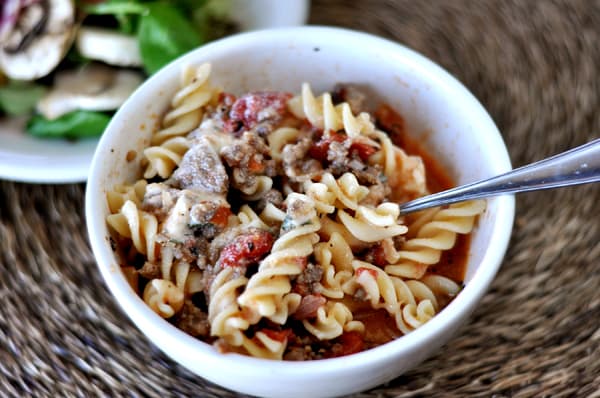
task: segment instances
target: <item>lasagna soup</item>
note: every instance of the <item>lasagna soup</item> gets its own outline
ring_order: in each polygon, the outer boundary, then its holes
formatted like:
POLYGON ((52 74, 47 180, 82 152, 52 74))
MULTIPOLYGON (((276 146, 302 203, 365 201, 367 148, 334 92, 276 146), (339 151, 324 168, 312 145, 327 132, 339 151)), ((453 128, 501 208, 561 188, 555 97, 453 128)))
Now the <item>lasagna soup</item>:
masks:
POLYGON ((302 85, 300 94, 268 91, 232 94, 213 86, 210 81, 210 65, 184 69, 180 86, 141 160, 143 178, 129 185, 116 186, 106 195, 110 212, 107 221, 124 274, 153 311, 187 333, 216 346, 221 352, 235 352, 263 358, 293 360, 312 360, 352 354, 382 344, 417 329, 442 309, 460 291, 469 236, 478 215, 484 210, 484 201, 472 201, 421 212, 410 216, 400 216, 397 204, 449 186, 439 168, 411 144, 403 133, 402 118, 387 106, 381 106, 372 114, 366 112, 366 96, 352 85, 334 87, 333 92, 314 96, 308 84, 302 85))

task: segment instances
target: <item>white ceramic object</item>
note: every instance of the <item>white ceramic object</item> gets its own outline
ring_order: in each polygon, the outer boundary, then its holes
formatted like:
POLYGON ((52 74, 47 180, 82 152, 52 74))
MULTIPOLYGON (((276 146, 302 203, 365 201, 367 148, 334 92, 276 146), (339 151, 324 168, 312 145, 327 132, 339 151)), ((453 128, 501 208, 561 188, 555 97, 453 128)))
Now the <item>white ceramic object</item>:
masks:
MULTIPOLYGON (((74 141, 59 139, 36 138, 24 132, 25 120, 0 120, 0 179, 5 179, 33 183, 69 183, 85 181, 89 170, 89 166, 97 144, 98 139, 94 138, 74 141)), ((304 24, 308 16, 309 4, 308 0, 251 0, 231 0, 232 4, 231 11, 233 20, 237 22, 243 31, 286 26, 295 26, 304 24)))
POLYGON ((508 171, 512 168, 504 143, 495 125, 479 102, 454 78, 438 66, 417 53, 395 43, 366 34, 333 28, 303 27, 249 33, 228 38, 203 47, 176 61, 147 81, 118 112, 102 138, 93 161, 87 187, 86 213, 91 244, 101 272, 110 290, 123 309, 146 336, 172 358, 202 377, 233 390, 261 396, 284 397, 320 397, 340 395, 367 389, 392 379, 418 364, 447 341, 475 308, 500 266, 510 237, 514 214, 514 197, 507 196, 491 199, 473 234, 465 288, 448 307, 419 329, 388 344, 346 357, 301 363, 257 359, 234 354, 219 354, 213 347, 185 334, 151 311, 129 286, 121 273, 108 239, 106 193, 114 184, 133 181, 141 174, 136 162, 126 163, 126 153, 131 150, 141 153, 151 133, 150 129, 140 130, 137 126, 152 123, 151 115, 162 114, 176 89, 180 72, 184 64, 198 65, 206 61, 213 64, 213 80, 230 92, 238 94, 251 90, 277 89, 299 92, 301 83, 310 82, 315 93, 331 89, 336 82, 353 82, 369 88, 373 103, 384 102, 395 108, 405 117, 409 132, 422 140, 431 152, 436 154, 460 184, 508 171))

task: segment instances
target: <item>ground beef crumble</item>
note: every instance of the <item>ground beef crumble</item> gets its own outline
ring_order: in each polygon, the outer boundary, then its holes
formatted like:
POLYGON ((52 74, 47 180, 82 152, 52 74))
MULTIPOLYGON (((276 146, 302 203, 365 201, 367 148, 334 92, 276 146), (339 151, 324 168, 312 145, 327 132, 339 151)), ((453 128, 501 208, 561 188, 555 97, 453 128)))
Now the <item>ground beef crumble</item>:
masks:
POLYGON ((232 144, 222 148, 221 154, 226 165, 231 169, 231 186, 245 193, 250 194, 252 189, 256 183, 256 177, 262 175, 271 177, 276 175, 275 161, 270 158, 269 149, 264 139, 254 132, 248 131, 243 134, 240 139, 236 139, 232 144))
POLYGON ((301 273, 295 280, 293 288, 294 291, 302 295, 306 295, 320 292, 320 282, 323 273, 323 269, 319 266, 312 263, 308 263, 301 273))
POLYGON ((184 303, 183 307, 175 322, 176 326, 183 330, 185 332, 195 337, 208 337, 210 333, 210 324, 208 320, 208 316, 206 312, 199 308, 188 298, 184 303))
POLYGON ((175 187, 182 189, 187 189, 218 194, 226 194, 229 183, 229 178, 219 156, 212 147, 209 141, 205 137, 201 137, 194 146, 187 151, 178 167, 174 172, 169 182, 175 187))

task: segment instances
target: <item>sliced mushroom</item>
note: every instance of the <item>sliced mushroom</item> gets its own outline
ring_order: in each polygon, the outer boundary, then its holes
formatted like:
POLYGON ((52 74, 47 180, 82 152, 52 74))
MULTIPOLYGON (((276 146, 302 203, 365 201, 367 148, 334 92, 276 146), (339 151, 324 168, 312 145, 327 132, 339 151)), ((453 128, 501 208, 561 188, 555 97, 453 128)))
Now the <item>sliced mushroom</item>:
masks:
POLYGON ((38 102, 37 109, 46 119, 54 119, 72 111, 80 109, 84 110, 105 111, 116 110, 132 93, 142 82, 143 78, 141 74, 130 70, 119 70, 100 64, 90 64, 77 71, 63 71, 56 74, 53 89, 38 102))
POLYGON ((101 61, 111 65, 130 67, 138 66, 142 66, 142 62, 137 37, 122 34, 113 30, 91 27, 86 27, 80 29, 77 35, 76 43, 77 49, 81 55, 90 59, 101 61))
POLYGON ((74 40, 76 28, 75 19, 75 9, 72 0, 42 0, 31 2, 19 11, 18 18, 10 31, 4 32, 2 41, 0 45, 0 67, 6 75, 13 79, 32 80, 45 76, 54 70, 63 58, 74 40))
POLYGON ((21 0, 6 0, 0 4, 0 44, 4 42, 8 38, 10 34, 13 30, 16 24, 19 14, 21 7, 21 0))

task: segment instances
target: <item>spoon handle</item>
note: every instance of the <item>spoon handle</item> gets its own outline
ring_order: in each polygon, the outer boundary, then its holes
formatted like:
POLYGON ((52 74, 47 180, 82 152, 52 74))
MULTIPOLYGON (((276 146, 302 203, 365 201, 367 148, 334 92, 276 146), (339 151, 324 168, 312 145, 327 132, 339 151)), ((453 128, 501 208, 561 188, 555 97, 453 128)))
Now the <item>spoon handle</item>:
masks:
POLYGON ((596 182, 600 181, 600 138, 562 153, 516 169, 497 176, 427 196, 399 205, 401 214, 405 214, 433 207, 474 199, 504 194, 546 189, 596 182))

